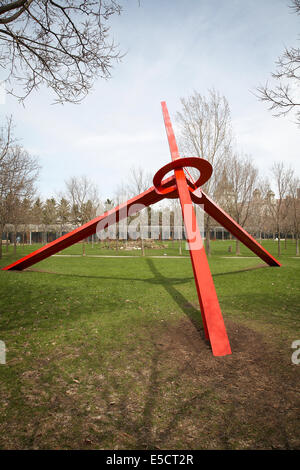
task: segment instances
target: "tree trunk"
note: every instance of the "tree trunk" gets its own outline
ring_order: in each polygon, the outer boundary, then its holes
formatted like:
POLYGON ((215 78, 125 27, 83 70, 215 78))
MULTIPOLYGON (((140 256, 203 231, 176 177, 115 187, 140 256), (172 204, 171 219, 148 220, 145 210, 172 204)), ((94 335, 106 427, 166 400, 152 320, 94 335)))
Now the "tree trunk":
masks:
POLYGON ((211 256, 210 236, 210 218, 208 215, 205 222, 205 230, 206 234, 205 241, 205 247, 207 256, 211 256))
POLYGON ((0 238, 1 236, 0 241, 0 260, 2 257, 2 242, 3 230, 1 227, 0 232, 0 238))
POLYGON ((85 250, 85 242, 83 242, 82 245, 82 256, 85 256, 86 255, 85 250))
POLYGON ((296 256, 299 256, 299 242, 298 233, 296 233, 296 256))
POLYGON ((14 227, 13 237, 13 241, 14 247, 13 252, 15 256, 16 254, 16 230, 14 227))
POLYGON ((279 258, 281 254, 281 250, 280 237, 280 229, 278 226, 278 256, 279 258))
POLYGON ((182 255, 182 242, 183 241, 179 240, 179 255, 182 255))
POLYGON ((9 238, 9 234, 6 230, 6 253, 8 253, 9 249, 9 243, 8 245, 9 238))
POLYGON ((240 242, 237 238, 236 241, 236 255, 240 255, 240 242))
POLYGON ((286 250, 287 248, 287 233, 285 233, 285 245, 284 246, 286 250))

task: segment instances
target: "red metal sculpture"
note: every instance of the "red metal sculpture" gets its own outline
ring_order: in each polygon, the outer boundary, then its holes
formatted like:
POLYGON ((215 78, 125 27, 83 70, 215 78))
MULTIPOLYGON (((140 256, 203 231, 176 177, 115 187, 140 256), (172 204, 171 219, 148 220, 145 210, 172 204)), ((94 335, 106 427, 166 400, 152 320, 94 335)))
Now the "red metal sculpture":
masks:
POLYGON ((102 228, 106 228, 127 217, 132 209, 136 213, 143 208, 160 201, 165 198, 179 198, 185 226, 187 240, 189 244, 190 254, 206 338, 210 341, 212 351, 215 356, 222 356, 231 354, 231 350, 216 292, 197 222, 192 202, 202 205, 205 211, 270 266, 280 266, 279 262, 227 214, 212 201, 200 188, 210 177, 212 173, 212 168, 209 162, 200 158, 180 158, 166 103, 162 102, 163 114, 172 161, 160 169, 155 175, 153 181, 154 185, 146 191, 87 223, 6 267, 2 270, 23 270, 44 259, 95 233, 100 223, 102 228), (201 172, 198 181, 194 182, 189 178, 185 178, 184 167, 195 167, 201 172), (174 175, 163 181, 163 177, 174 169, 174 175))

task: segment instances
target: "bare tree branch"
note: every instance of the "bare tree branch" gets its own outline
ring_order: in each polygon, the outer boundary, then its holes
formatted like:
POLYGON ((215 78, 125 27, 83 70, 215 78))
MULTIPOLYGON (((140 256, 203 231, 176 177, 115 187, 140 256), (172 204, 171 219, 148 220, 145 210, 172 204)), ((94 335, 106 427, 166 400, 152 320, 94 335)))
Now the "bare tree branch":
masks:
MULTIPOLYGON (((1 6, 0 7, 0 15, 6 13, 11 10, 23 7, 27 0, 17 0, 19 1, 9 2, 8 4, 1 6)), ((6 2, 2 2, 0 3, 4 3, 6 2)))
MULTIPOLYGON (((269 103, 269 110, 272 111, 275 117, 284 116, 290 113, 294 112, 296 117, 296 122, 300 125, 300 49, 298 48, 292 47, 290 48, 286 48, 283 54, 278 59, 276 63, 276 71, 272 73, 272 77, 274 80, 274 85, 269 85, 268 81, 265 85, 261 85, 256 89, 257 93, 256 96, 262 101, 269 103)), ((300 15, 300 0, 291 0, 292 4, 290 6, 294 13, 300 15)))
POLYGON ((78 103, 88 94, 97 78, 110 79, 112 65, 122 57, 118 47, 109 37, 110 31, 108 21, 112 15, 121 13, 121 6, 114 0, 103 1, 99 0, 88 0, 84 2, 80 0, 66 0, 62 2, 51 0, 33 0, 9 2, 0 0, 0 43, 2 47, 0 61, 0 67, 9 68, 7 78, 8 86, 8 92, 23 101, 33 90, 38 89, 41 84, 45 84, 54 91, 56 98, 55 102, 69 102, 78 103))

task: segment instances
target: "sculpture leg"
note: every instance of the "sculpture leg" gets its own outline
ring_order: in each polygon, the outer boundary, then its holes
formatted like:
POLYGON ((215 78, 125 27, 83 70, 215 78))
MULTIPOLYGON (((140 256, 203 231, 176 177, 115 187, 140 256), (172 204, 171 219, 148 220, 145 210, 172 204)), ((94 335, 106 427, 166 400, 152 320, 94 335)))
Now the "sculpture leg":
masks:
POLYGON ((184 172, 183 170, 175 170, 175 174, 181 206, 183 214, 187 237, 190 247, 190 255, 193 267, 197 292, 201 309, 205 331, 209 338, 214 356, 221 356, 231 354, 231 350, 225 326, 208 262, 199 229, 197 225, 196 215, 192 203, 190 193, 188 189, 184 172))
POLYGON ((266 250, 245 230, 202 191, 202 197, 198 199, 199 203, 203 204, 205 212, 211 216, 247 247, 264 261, 271 266, 276 266, 278 267, 282 265, 266 250))
MULTIPOLYGON (((190 250, 190 255, 192 263, 197 291, 205 332, 209 338, 214 356, 222 356, 231 354, 231 350, 224 322, 218 300, 214 284, 200 233, 197 223, 196 216, 192 203, 191 196, 183 168, 174 168, 178 194, 180 201, 188 241, 190 250)), ((173 162, 179 158, 179 153, 167 108, 165 102, 162 103, 163 114, 171 155, 173 162)))
MULTIPOLYGON (((66 234, 41 248, 33 252, 19 260, 1 269, 4 270, 23 270, 76 243, 95 233, 100 222, 105 222, 105 228, 125 218, 129 215, 128 212, 134 205, 137 209, 136 212, 163 199, 165 197, 158 194, 153 186, 146 191, 100 216, 67 234, 66 234)), ((173 176, 167 179, 167 186, 174 184, 174 178, 173 176)))

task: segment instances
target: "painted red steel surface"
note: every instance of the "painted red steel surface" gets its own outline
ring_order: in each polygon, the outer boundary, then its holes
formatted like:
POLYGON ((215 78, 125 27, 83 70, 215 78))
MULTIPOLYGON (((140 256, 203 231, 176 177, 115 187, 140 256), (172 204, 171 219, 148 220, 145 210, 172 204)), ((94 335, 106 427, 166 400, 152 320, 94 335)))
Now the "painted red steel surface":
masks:
POLYGON ((211 216, 225 228, 235 237, 240 241, 264 261, 271 266, 275 266, 279 267, 282 265, 266 250, 245 230, 233 219, 215 203, 202 191, 202 197, 196 202, 203 204, 205 212, 211 216))
POLYGON ((187 238, 190 249, 190 254, 201 311, 206 338, 210 340, 213 354, 219 356, 231 354, 231 350, 214 285, 192 203, 202 204, 205 211, 270 266, 280 266, 282 265, 224 211, 213 202, 199 187, 211 177, 212 168, 208 161, 194 157, 180 158, 176 141, 167 108, 166 103, 162 102, 163 115, 172 159, 170 163, 161 168, 154 177, 153 181, 154 185, 146 191, 98 217, 19 260, 1 269, 4 270, 23 270, 64 249, 82 240, 95 233, 100 223, 102 229, 107 227, 127 217, 136 213, 144 207, 160 201, 164 198, 179 198, 183 214, 187 238), (195 183, 185 177, 184 166, 192 166, 200 170, 200 176, 195 183), (174 175, 162 181, 163 177, 169 170, 174 170, 174 175))
POLYGON ((170 197, 169 194, 173 192, 176 192, 175 196, 178 197, 177 187, 177 183, 171 186, 165 187, 162 181, 163 177, 169 172, 176 169, 181 169, 187 166, 191 166, 198 169, 200 173, 199 177, 195 183, 189 183, 193 185, 187 187, 191 192, 203 185, 210 177, 212 173, 212 167, 210 163, 206 160, 196 157, 188 157, 186 158, 182 158, 176 159, 161 168, 155 175, 153 179, 153 183, 155 187, 158 194, 165 195, 165 197, 170 197))
MULTIPOLYGON (((21 259, 1 269, 4 270, 23 270, 64 249, 82 240, 95 233, 99 222, 105 221, 105 228, 125 218, 129 215, 134 215, 127 213, 135 204, 140 211, 143 206, 148 206, 162 200, 164 196, 158 194, 153 186, 139 195, 116 207, 67 234, 66 234, 41 248, 33 252, 21 259)), ((169 177, 166 182, 166 186, 174 184, 174 177, 169 177)))
MULTIPOLYGON (((182 210, 185 225, 187 240, 189 244, 189 249, 200 306, 206 338, 207 337, 210 341, 213 353, 216 357, 231 354, 231 350, 225 326, 207 259, 200 233, 197 223, 196 216, 192 203, 191 197, 183 167, 179 167, 174 170, 180 202, 182 210)), ((176 141, 167 108, 166 103, 162 101, 162 107, 164 119, 171 155, 173 161, 180 158, 176 141)))

